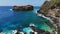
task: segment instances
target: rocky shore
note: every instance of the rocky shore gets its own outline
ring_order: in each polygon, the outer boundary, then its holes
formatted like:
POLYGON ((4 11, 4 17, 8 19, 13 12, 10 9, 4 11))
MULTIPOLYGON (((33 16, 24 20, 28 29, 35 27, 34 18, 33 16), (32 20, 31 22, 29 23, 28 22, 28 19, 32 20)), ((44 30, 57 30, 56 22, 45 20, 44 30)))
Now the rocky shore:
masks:
MULTIPOLYGON (((51 19, 53 21, 53 23, 50 23, 55 26, 56 29, 55 31, 57 31, 57 34, 60 34, 60 3, 59 0, 57 0, 58 2, 54 1, 55 3, 54 5, 53 4, 50 4, 50 2, 49 1, 47 1, 42 6, 41 9, 38 10, 37 13, 42 14, 45 16, 51 19), (49 3, 50 5, 48 5, 49 3)), ((53 0, 50 0, 53 1, 53 0)), ((52 2, 51 2, 52 3, 52 2)), ((56 33, 56 32, 55 32, 56 33)))
MULTIPOLYGON (((52 0, 50 1, 46 1, 42 6, 37 12, 38 13, 44 15, 44 16, 49 18, 54 22, 50 23, 55 27, 54 34, 56 34, 57 31, 57 34, 60 34, 60 4, 59 0, 52 0)), ((13 6, 13 10, 16 11, 28 11, 33 10, 33 6, 31 5, 28 5, 24 6, 13 6)), ((39 30, 32 26, 31 28, 35 31, 39 33, 37 34, 51 34, 48 32, 46 32, 42 30, 39 30)), ((17 33, 18 33, 18 32, 17 31, 17 33)), ((32 34, 32 33, 31 32, 31 34, 32 34)))
POLYGON ((31 26, 32 30, 36 32, 38 33, 36 34, 49 34, 51 33, 43 30, 38 29, 33 26, 31 26))
POLYGON ((24 6, 13 6, 13 10, 18 11, 28 11, 33 10, 33 6, 31 5, 28 5, 24 6))

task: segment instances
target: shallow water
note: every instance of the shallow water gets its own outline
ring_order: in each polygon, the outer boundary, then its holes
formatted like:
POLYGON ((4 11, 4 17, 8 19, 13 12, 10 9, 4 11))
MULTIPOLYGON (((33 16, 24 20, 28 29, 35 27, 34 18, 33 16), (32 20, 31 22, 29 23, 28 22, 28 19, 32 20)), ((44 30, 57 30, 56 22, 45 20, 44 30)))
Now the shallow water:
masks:
POLYGON ((13 8, 10 6, 0 6, 0 30, 2 30, 6 32, 6 31, 10 30, 21 29, 19 30, 23 31, 23 29, 29 27, 29 23, 30 25, 31 23, 35 25, 36 28, 41 29, 47 31, 52 32, 53 28, 52 28, 45 23, 45 21, 49 21, 48 20, 42 17, 36 15, 38 14, 34 13, 36 12, 36 10, 40 9, 38 7, 34 7, 34 10, 30 11, 19 11, 19 12, 11 10, 13 8))

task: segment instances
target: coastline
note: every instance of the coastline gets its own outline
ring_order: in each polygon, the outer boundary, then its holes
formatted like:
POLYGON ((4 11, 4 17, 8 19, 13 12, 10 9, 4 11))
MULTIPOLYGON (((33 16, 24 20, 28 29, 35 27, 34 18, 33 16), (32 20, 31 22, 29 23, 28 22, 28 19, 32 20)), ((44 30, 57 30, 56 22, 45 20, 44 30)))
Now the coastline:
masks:
POLYGON ((51 25, 52 23, 54 27, 57 28, 56 25, 55 23, 54 25, 54 21, 50 18, 43 15, 44 14, 37 13, 37 11, 34 12, 37 14, 37 15, 42 17, 45 18, 51 22, 51 25))
POLYGON ((55 26, 55 29, 54 34, 60 34, 60 0, 53 0, 49 1, 45 1, 45 3, 40 7, 42 8, 37 11, 39 14, 42 14, 46 17, 51 19, 48 19, 54 21, 50 23, 54 26, 55 26))
MULTIPOLYGON (((57 28, 56 24, 54 24, 54 21, 50 18, 43 15, 44 14, 37 13, 37 11, 34 12, 38 15, 36 16, 38 16, 42 17, 50 21, 50 23, 46 23, 48 26, 53 27, 54 31, 56 27, 57 28)), ((54 33, 52 32, 51 32, 49 33, 54 33)))

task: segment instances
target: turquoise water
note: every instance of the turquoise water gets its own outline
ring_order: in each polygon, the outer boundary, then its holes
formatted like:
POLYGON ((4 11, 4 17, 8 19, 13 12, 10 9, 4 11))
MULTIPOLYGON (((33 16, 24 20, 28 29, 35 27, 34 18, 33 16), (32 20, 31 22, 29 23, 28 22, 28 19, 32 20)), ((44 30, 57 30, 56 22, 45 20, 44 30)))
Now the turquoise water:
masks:
POLYGON ((52 28, 45 23, 47 20, 48 22, 48 20, 42 17, 36 15, 38 14, 34 13, 37 12, 35 11, 39 9, 39 7, 34 7, 34 10, 30 11, 16 11, 10 10, 13 8, 10 6, 1 6, 0 9, 0 30, 4 31, 5 32, 12 30, 18 29, 22 31, 25 31, 25 28, 28 28, 26 29, 27 31, 28 32, 29 27, 28 29, 29 25, 30 24, 32 24, 30 23, 34 24, 37 29, 40 29, 51 32, 53 31, 53 28, 52 28))

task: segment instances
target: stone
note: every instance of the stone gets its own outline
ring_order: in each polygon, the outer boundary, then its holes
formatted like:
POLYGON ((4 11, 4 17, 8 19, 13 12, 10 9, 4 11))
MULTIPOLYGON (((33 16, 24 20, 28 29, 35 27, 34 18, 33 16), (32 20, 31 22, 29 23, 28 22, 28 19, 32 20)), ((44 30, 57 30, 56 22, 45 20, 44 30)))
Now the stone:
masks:
POLYGON ((28 5, 24 6, 13 6, 13 10, 18 11, 28 11, 33 10, 33 6, 31 5, 28 5))

